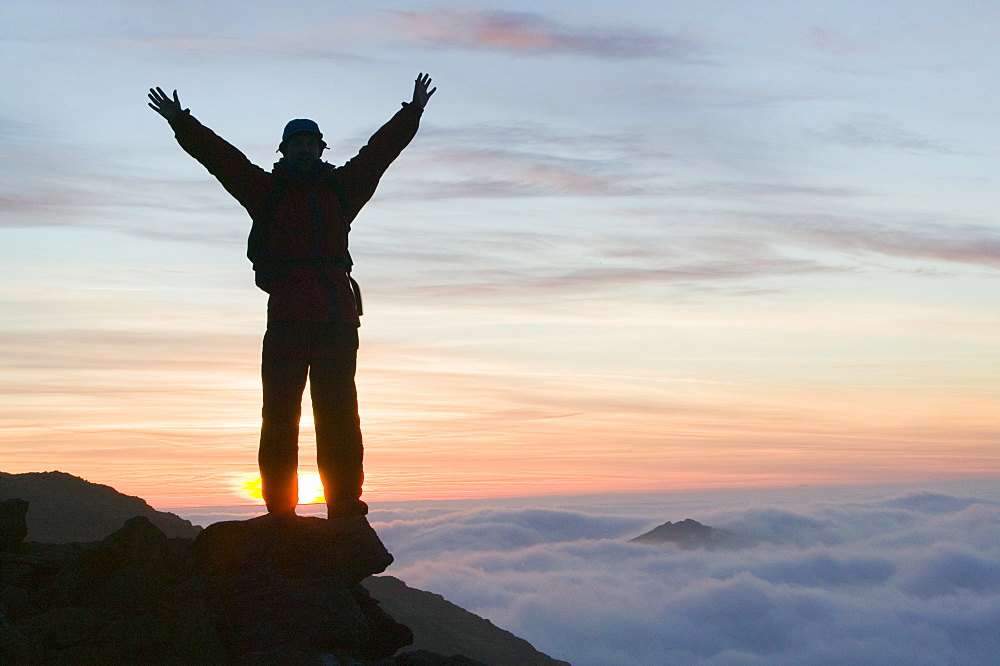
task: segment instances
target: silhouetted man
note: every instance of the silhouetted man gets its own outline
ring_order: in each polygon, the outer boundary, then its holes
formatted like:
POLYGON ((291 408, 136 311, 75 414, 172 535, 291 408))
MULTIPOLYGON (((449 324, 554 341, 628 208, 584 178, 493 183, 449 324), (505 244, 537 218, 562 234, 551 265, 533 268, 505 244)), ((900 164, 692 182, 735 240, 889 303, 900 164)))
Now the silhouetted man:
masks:
POLYGON ((360 499, 363 479, 363 450, 355 382, 361 293, 350 275, 352 263, 347 249, 350 224, 373 194, 383 173, 414 137, 425 105, 433 93, 428 75, 417 76, 411 101, 382 126, 352 160, 337 168, 319 159, 327 146, 316 122, 300 118, 287 123, 278 149, 282 156, 270 173, 251 163, 244 154, 197 121, 180 103, 176 89, 171 99, 159 87, 149 91, 150 106, 169 122, 181 147, 200 162, 247 211, 253 221, 247 253, 253 263, 257 285, 269 294, 267 328, 263 341, 262 362, 263 407, 259 457, 263 496, 269 513, 293 515, 298 499, 297 479, 298 435, 302 395, 308 376, 314 413, 318 466, 331 518, 365 515, 369 507, 360 499))

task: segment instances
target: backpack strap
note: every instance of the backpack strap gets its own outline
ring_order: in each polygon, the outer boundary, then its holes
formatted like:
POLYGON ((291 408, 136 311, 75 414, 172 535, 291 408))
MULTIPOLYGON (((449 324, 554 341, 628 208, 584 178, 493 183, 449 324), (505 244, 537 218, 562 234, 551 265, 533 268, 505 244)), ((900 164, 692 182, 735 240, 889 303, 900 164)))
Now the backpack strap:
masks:
POLYGON ((288 184, 279 178, 275 178, 273 186, 258 217, 253 219, 248 241, 247 257, 252 262, 255 272, 259 266, 267 261, 269 238, 269 231, 273 223, 273 214, 284 195, 288 184))
MULTIPOLYGON (((353 261, 348 250, 345 257, 340 259, 346 259, 346 266, 345 270, 349 279, 356 304, 357 312, 360 317, 363 313, 363 307, 360 287, 356 280, 351 276, 351 270, 353 265, 353 261)), ((331 178, 328 182, 338 200, 342 213, 347 219, 347 196, 342 183, 335 178, 331 178)), ((348 224, 354 220, 348 219, 348 224)))

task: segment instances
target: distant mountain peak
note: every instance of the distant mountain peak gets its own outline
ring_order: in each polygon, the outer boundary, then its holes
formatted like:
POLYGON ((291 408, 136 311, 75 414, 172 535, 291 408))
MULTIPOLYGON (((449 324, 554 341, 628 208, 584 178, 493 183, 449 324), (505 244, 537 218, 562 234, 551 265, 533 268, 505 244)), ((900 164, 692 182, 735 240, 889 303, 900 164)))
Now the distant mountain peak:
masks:
POLYGON ((720 546, 727 542, 730 536, 728 532, 707 526, 695 520, 689 518, 675 523, 667 522, 629 541, 633 543, 652 544, 663 544, 670 543, 684 549, 712 548, 720 546))

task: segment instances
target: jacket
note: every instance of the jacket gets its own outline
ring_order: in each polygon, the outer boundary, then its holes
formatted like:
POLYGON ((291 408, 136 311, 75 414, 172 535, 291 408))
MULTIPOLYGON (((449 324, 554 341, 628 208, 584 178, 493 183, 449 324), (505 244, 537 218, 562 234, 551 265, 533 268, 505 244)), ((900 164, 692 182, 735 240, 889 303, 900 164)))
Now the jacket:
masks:
POLYGON ((260 286, 269 292, 268 321, 332 322, 360 326, 358 309, 349 276, 348 234, 351 224, 361 209, 372 197, 382 175, 415 135, 423 109, 404 103, 402 108, 374 134, 356 156, 341 167, 318 161, 314 171, 305 174, 277 161, 270 173, 251 163, 243 153, 203 125, 186 111, 170 123, 178 142, 185 151, 201 163, 247 211, 254 223, 248 254, 254 262, 260 286))

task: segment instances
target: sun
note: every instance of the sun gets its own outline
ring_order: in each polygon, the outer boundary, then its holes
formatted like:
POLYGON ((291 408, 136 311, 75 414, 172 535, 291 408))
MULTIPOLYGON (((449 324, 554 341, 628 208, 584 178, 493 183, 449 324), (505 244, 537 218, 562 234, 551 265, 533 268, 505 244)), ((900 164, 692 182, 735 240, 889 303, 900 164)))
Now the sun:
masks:
MULTIPOLYGON (((309 504, 326 502, 321 479, 318 473, 299 473, 298 478, 298 504, 309 504)), ((262 501, 262 483, 259 475, 242 481, 240 491, 249 499, 262 501)))
POLYGON ((325 495, 321 479, 319 473, 304 473, 298 475, 298 484, 299 504, 308 504, 325 502, 325 495))

